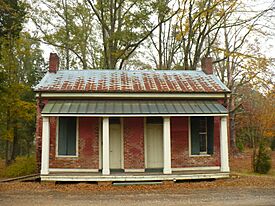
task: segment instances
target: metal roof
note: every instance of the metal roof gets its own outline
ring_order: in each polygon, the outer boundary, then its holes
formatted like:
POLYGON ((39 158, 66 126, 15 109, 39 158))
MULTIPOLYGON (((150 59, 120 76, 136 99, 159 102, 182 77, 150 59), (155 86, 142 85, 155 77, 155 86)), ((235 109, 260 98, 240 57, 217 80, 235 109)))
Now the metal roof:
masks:
POLYGON ((177 115, 182 114, 227 114, 227 109, 216 101, 191 101, 177 100, 169 101, 153 100, 149 101, 137 100, 60 100, 58 101, 49 101, 43 109, 42 114, 65 114, 69 115, 76 114, 106 115, 111 115, 140 114, 144 115, 177 114, 177 115))
POLYGON ((34 91, 57 92, 110 92, 117 93, 125 92, 144 93, 148 92, 155 93, 186 93, 190 92, 203 93, 220 93, 229 92, 229 89, 214 75, 207 75, 201 71, 171 70, 136 70, 134 71, 130 70, 124 71, 126 70, 60 70, 55 73, 47 73, 37 86, 34 87, 34 91))

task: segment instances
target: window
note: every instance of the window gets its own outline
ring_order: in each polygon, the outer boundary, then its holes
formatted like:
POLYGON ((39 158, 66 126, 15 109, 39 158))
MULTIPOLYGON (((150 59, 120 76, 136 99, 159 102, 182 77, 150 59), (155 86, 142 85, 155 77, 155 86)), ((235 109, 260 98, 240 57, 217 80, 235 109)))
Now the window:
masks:
POLYGON ((191 155, 198 155, 213 154, 214 136, 213 132, 214 130, 214 118, 212 117, 191 117, 191 155))
POLYGON ((63 156, 76 156, 76 138, 76 126, 77 122, 75 117, 60 117, 59 119, 58 138, 58 155, 63 156))

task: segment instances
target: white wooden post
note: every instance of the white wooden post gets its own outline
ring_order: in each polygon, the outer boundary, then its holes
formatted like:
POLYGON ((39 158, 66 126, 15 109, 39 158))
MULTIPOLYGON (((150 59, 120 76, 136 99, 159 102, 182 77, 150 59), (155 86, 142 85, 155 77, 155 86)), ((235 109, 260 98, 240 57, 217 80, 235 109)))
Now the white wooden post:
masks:
POLYGON ((49 174, 49 153, 50 139, 49 122, 49 117, 43 117, 42 132, 42 146, 41 169, 41 175, 45 175, 49 174))
POLYGON ((166 174, 170 174, 172 173, 171 168, 171 145, 170 128, 170 117, 164 117, 163 120, 163 148, 164 162, 164 166, 163 173, 166 174))
POLYGON ((221 117, 221 121, 220 136, 220 147, 221 165, 221 172, 229 172, 229 165, 228 148, 228 142, 227 125, 227 117, 225 116, 223 117, 221 117))
POLYGON ((102 133, 103 139, 103 159, 102 174, 104 175, 108 175, 110 174, 109 159, 109 118, 107 117, 103 117, 103 129, 102 133))

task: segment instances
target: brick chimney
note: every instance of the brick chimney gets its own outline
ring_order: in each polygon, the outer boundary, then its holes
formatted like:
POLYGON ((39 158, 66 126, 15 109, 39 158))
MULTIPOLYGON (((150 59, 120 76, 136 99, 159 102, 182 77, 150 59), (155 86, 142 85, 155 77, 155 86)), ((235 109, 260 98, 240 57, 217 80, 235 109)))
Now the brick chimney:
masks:
POLYGON ((203 57, 201 61, 201 66, 202 70, 204 73, 210 75, 208 74, 213 74, 213 70, 212 57, 203 57))
POLYGON ((56 73, 58 71, 59 67, 59 58, 57 54, 55 53, 50 53, 49 62, 49 72, 52 73, 56 73))

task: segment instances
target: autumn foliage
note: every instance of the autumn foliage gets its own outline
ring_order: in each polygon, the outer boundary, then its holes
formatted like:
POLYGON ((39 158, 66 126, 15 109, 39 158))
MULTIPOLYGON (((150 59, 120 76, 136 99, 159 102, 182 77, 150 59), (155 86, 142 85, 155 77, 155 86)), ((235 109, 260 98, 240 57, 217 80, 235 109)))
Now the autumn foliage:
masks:
POLYGON ((270 151, 269 146, 271 146, 271 141, 275 134, 275 104, 274 91, 270 91, 268 94, 263 94, 258 91, 251 89, 251 87, 246 87, 242 89, 242 94, 245 96, 245 100, 242 105, 242 111, 237 116, 237 125, 236 129, 238 141, 240 145, 247 146, 253 148, 253 171, 261 173, 267 173, 271 166, 270 163, 270 151))

